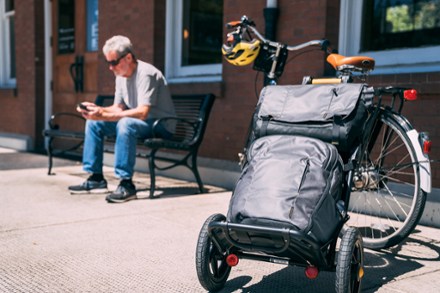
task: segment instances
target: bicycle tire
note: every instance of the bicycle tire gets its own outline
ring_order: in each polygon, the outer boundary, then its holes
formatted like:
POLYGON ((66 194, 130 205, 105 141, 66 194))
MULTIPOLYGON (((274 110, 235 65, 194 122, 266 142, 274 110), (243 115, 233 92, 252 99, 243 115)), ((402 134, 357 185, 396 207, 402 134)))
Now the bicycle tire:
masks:
POLYGON ((218 221, 223 221, 226 219, 224 215, 220 214, 213 214, 206 220, 200 231, 196 251, 196 268, 199 281, 203 288, 213 292, 221 290, 224 286, 230 274, 231 268, 226 262, 226 256, 219 251, 211 239, 208 233, 208 226, 211 222, 218 221))
POLYGON ((371 136, 365 141, 371 146, 360 156, 354 175, 353 185, 348 210, 350 214, 348 225, 358 227, 362 235, 365 247, 372 249, 384 249, 396 245, 405 239, 415 228, 423 212, 426 200, 426 193, 420 187, 420 169, 414 149, 406 131, 413 128, 403 119, 399 119, 399 115, 385 109, 380 109, 379 115, 375 122, 376 135, 371 136))

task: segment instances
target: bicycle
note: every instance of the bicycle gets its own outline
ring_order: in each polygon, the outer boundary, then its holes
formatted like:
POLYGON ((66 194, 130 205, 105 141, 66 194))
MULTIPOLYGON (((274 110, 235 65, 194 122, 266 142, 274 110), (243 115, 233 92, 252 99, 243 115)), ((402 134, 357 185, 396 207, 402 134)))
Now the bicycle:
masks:
MULTIPOLYGON (((347 187, 346 196, 350 218, 347 225, 357 227, 361 232, 365 247, 373 249, 382 249, 391 247, 403 241, 414 229, 418 223, 423 212, 427 195, 431 190, 431 172, 429 156, 431 142, 427 133, 417 131, 402 114, 405 101, 417 99, 417 91, 410 89, 390 86, 374 88, 374 103, 370 110, 364 133, 355 151, 349 156, 343 153, 345 162, 353 167, 346 173, 352 185, 347 187), (392 98, 385 101, 385 97, 392 98)), ((239 42, 246 38, 251 39, 250 46, 258 44, 259 52, 251 52, 256 56, 244 56, 241 61, 228 60, 235 65, 246 65, 253 61, 253 69, 265 74, 265 85, 276 85, 284 70, 289 51, 299 51, 308 47, 318 47, 328 55, 327 60, 337 73, 336 78, 315 78, 308 76, 304 77, 303 84, 353 83, 356 78, 364 82, 369 72, 373 71, 375 64, 374 59, 363 56, 344 57, 331 50, 328 40, 314 40, 294 46, 287 45, 264 38, 256 28, 254 23, 244 15, 240 21, 230 22, 227 27, 234 30, 228 34, 228 42, 239 42)), ((249 132, 243 153, 245 152, 254 135, 249 132)), ((245 164, 244 160, 245 156, 240 154, 240 164, 245 164)), ((233 54, 242 54, 236 50, 233 54)))
MULTIPOLYGON (((317 47, 327 53, 327 60, 337 72, 336 78, 314 78, 309 76, 303 77, 303 84, 343 84, 339 86, 299 87, 312 96, 303 93, 308 102, 312 99, 316 108, 323 104, 318 98, 332 99, 324 105, 327 111, 333 104, 332 100, 353 100, 353 93, 364 95, 364 87, 367 87, 368 104, 360 103, 361 97, 356 97, 359 107, 354 116, 362 113, 362 131, 356 137, 355 143, 346 149, 333 146, 333 150, 337 149, 344 164, 342 180, 337 182, 338 187, 342 186, 341 199, 333 202, 326 211, 330 212, 336 208, 341 217, 339 223, 319 223, 316 227, 325 227, 330 237, 318 238, 310 231, 287 225, 268 224, 266 217, 260 220, 257 212, 255 222, 236 221, 221 214, 214 214, 205 221, 199 234, 196 251, 196 269, 200 284, 209 291, 218 291, 224 287, 233 266, 237 265, 240 258, 288 265, 303 266, 307 277, 311 279, 316 278, 320 270, 336 272, 335 292, 360 292, 364 269, 364 247, 375 249, 384 249, 400 243, 414 230, 423 212, 427 193, 431 192, 430 162, 428 156, 431 144, 427 133, 418 133, 401 113, 405 100, 414 100, 417 95, 416 90, 393 87, 372 88, 364 84, 367 74, 374 69, 375 59, 363 56, 344 57, 331 50, 328 40, 314 40, 294 46, 287 45, 265 39, 258 31, 252 21, 244 15, 240 21, 227 23, 227 27, 235 30, 228 34, 227 45, 222 46, 223 54, 233 65, 247 65, 253 63, 253 69, 263 72, 265 76, 265 85, 277 85, 278 79, 283 73, 289 51, 299 51, 308 47, 317 47), (362 85, 352 82, 358 78, 362 80, 362 85), (251 41, 243 41, 245 34, 251 41), (384 101, 389 95, 392 100, 384 101), (348 93, 344 96, 344 87, 348 93)), ((246 161, 248 148, 250 154, 261 138, 264 143, 271 139, 264 135, 281 134, 272 138, 278 139, 282 137, 287 144, 301 136, 289 130, 294 123, 280 120, 269 113, 266 120, 254 115, 240 160, 242 167, 264 168, 246 161), (271 119, 274 124, 272 133, 267 132, 271 119), (286 133, 295 134, 293 138, 286 133)), ((281 103, 283 110, 295 107, 285 97, 292 97, 284 92, 296 90, 294 85, 285 90, 278 87, 264 87, 269 91, 275 92, 276 112, 281 103), (282 99, 276 100, 281 91, 282 99)), ((301 101, 302 108, 307 114, 314 113, 310 105, 301 101)), ((336 120, 342 118, 334 115, 331 132, 339 126, 336 120)), ((301 181, 307 177, 307 163, 301 181)), ((248 173, 249 168, 242 172, 243 179, 248 173)), ((268 149, 261 148, 264 157, 268 149)), ((319 112, 321 116, 331 112, 319 112)), ((335 103, 341 108, 346 108, 341 104, 335 103)), ((281 202, 276 200, 275 206, 281 202)), ((305 146, 310 151, 310 145, 305 146)))

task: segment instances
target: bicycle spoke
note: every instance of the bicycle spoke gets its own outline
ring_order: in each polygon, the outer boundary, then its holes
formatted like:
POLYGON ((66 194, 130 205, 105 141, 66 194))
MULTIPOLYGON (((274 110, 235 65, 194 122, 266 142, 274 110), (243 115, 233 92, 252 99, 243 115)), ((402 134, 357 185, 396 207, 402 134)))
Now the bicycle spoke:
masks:
MULTIPOLYGON (((392 202, 396 203, 396 204, 405 215, 405 219, 408 215, 408 214, 402 206, 400 201, 397 200, 396 196, 394 196, 394 193, 389 189, 387 185, 385 187, 389 194, 392 199, 392 202)), ((390 210, 394 215, 394 218, 398 221, 400 221, 400 219, 397 214, 391 206, 389 202, 388 202, 386 198, 385 201, 387 204, 390 210)))

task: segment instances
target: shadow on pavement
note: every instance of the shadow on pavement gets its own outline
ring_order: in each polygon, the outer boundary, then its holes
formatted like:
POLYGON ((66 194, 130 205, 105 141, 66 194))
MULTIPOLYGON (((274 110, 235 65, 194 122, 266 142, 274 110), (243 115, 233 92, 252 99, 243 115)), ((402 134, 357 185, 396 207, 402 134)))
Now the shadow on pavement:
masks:
MULTIPOLYGON (((401 276, 421 268, 425 265, 418 261, 436 262, 440 260, 440 247, 432 241, 411 237, 399 245, 390 249, 379 251, 365 250, 365 275, 362 284, 362 292, 375 292, 380 288, 386 284, 392 282, 401 276)), ((218 292, 245 292, 249 293, 254 292, 310 292, 325 293, 334 291, 336 274, 333 272, 320 272, 318 278, 314 280, 307 279, 304 274, 304 268, 291 266, 267 275, 259 282, 246 287, 252 280, 252 276, 246 274, 245 270, 241 269, 239 265, 231 270, 240 270, 241 276, 231 278, 227 281, 224 289, 218 292)), ((252 261, 254 266, 258 266, 258 261, 252 261)), ((272 266, 278 266, 276 263, 272 266)))
MULTIPOLYGON (((200 192, 197 186, 192 184, 188 183, 189 186, 169 187, 164 186, 162 187, 157 187, 155 193, 154 200, 158 199, 171 198, 200 194, 200 192)), ((149 200, 149 188, 137 188, 138 196, 138 200, 149 200)), ((227 190, 212 186, 205 186, 203 193, 211 193, 224 192, 227 190)))

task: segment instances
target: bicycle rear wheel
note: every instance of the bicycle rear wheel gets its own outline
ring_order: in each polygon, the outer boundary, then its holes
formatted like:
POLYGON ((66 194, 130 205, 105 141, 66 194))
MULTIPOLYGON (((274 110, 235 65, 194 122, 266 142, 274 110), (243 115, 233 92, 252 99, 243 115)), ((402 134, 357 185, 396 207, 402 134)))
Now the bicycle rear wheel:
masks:
POLYGON ((415 228, 423 212, 427 194, 420 187, 420 168, 411 142, 406 133, 403 123, 399 123, 395 115, 388 111, 382 109, 373 129, 373 134, 366 142, 369 146, 363 153, 354 174, 353 187, 350 197, 349 208, 350 218, 348 225, 358 227, 362 234, 365 247, 373 249, 382 249, 396 245, 406 238, 415 228))

